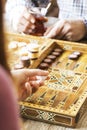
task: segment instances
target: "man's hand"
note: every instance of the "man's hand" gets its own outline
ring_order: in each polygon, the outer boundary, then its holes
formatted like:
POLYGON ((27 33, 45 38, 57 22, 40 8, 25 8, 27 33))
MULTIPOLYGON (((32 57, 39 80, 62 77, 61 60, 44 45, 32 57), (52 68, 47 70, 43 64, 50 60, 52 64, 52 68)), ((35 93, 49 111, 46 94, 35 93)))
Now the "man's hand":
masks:
POLYGON ((18 86, 17 85, 18 89, 17 87, 18 92, 19 100, 23 100, 28 96, 32 94, 33 90, 35 91, 41 86, 45 83, 44 82, 43 80, 39 80, 37 77, 41 76, 40 77, 46 76, 46 80, 48 77, 48 71, 44 71, 39 69, 21 69, 19 70, 13 70, 12 73, 13 76, 16 81, 18 86))
POLYGON ((30 13, 29 12, 26 8, 23 13, 21 15, 18 22, 17 29, 18 32, 22 32, 28 34, 32 32, 35 28, 35 23, 36 21, 34 15, 33 15, 30 13))
POLYGON ((78 41, 82 39, 86 34, 86 28, 84 22, 81 20, 60 20, 53 25, 48 28, 44 35, 46 37, 50 38, 54 38, 57 37, 55 38, 62 39, 72 41, 78 41))

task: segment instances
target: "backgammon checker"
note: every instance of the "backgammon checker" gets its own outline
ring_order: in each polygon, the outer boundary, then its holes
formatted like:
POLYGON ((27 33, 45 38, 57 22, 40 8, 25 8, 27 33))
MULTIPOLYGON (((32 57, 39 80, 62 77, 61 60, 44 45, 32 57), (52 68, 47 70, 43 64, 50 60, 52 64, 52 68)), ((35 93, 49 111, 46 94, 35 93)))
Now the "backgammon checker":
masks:
POLYGON ((28 51, 29 51, 30 62, 32 65, 34 61, 35 62, 36 59, 37 61, 39 54, 39 47, 38 43, 30 43, 27 47, 28 51))
MULTIPOLYGON (((87 91, 87 45, 85 44, 77 43, 73 42, 63 41, 51 39, 47 39, 39 37, 31 36, 31 35, 22 37, 24 36, 18 35, 8 34, 7 37, 9 42, 11 40, 25 42, 29 45, 29 40, 33 39, 37 41, 39 44, 39 55, 37 59, 34 63, 29 66, 29 68, 38 68, 45 69, 49 71, 49 77, 50 77, 47 81, 45 78, 47 77, 37 77, 39 82, 39 80, 44 80, 44 86, 41 87, 34 93, 29 97, 28 97, 23 101, 19 102, 20 106, 20 112, 23 117, 36 120, 42 121, 55 124, 62 125, 70 127, 75 127, 78 122, 84 113, 86 107, 84 107, 86 103, 87 91), (80 58, 73 59, 68 57, 72 54, 76 55, 80 58), (58 52, 56 53, 53 52, 58 52)), ((12 70, 14 64, 17 60, 17 57, 15 57, 15 49, 13 49, 12 52, 8 50, 7 52, 8 54, 9 56, 8 59, 10 67, 12 70), (11 53, 13 55, 9 55, 11 53)))

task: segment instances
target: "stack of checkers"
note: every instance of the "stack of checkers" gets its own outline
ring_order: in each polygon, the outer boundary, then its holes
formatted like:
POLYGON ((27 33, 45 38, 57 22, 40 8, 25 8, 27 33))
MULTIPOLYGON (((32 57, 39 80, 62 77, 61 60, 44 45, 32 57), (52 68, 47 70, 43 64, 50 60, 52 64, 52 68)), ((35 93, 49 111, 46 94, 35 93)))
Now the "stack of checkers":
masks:
POLYGON ((30 64, 30 60, 29 56, 21 56, 20 59, 20 61, 14 65, 14 69, 18 70, 16 69, 22 69, 26 67, 27 68, 28 68, 30 64))
POLYGON ((19 63, 15 63, 17 64, 14 64, 14 68, 15 70, 22 69, 24 68, 23 64, 19 63))
POLYGON ((80 55, 81 57, 81 52, 77 51, 76 51, 72 53, 68 56, 69 59, 74 60, 78 59, 79 57, 80 55))
POLYGON ((27 43, 19 41, 11 41, 10 43, 9 41, 8 49, 15 52, 16 57, 18 58, 17 61, 18 62, 15 62, 14 66, 13 64, 13 69, 23 69, 25 67, 29 67, 30 63, 30 58, 29 60, 28 52, 26 48, 27 43))
POLYGON ((13 41, 11 41, 10 43, 9 41, 8 49, 12 50, 16 50, 26 46, 26 42, 13 41))
POLYGON ((30 43, 27 47, 27 48, 29 52, 30 64, 31 64, 36 60, 38 59, 39 53, 39 45, 34 43, 30 43))
POLYGON ((56 59, 57 58, 62 54, 63 50, 60 48, 56 48, 54 49, 53 50, 41 63, 40 62, 39 68, 45 70, 47 70, 49 67, 56 59))

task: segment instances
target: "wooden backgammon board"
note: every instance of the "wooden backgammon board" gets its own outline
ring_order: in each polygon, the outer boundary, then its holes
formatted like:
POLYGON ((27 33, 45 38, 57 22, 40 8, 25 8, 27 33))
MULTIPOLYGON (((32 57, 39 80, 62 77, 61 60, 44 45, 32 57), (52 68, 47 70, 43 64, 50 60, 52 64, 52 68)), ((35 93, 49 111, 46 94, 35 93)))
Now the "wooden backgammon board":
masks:
MULTIPOLYGON (((55 124, 68 126, 69 127, 75 127, 78 122, 84 113, 85 109, 83 109, 86 104, 87 90, 87 46, 86 44, 71 42, 64 41, 44 38, 32 36, 24 36, 13 34, 5 34, 7 35, 7 39, 9 42, 13 40, 15 40, 21 42, 25 42, 29 45, 30 41, 38 42, 39 46, 39 53, 38 57, 33 63, 29 65, 29 68, 38 68, 46 70, 50 71, 49 72, 50 79, 49 80, 45 80, 45 82, 44 86, 40 87, 37 91, 30 96, 24 101, 19 102, 20 105, 21 115, 26 118, 42 121, 55 124)), ((8 53, 9 57, 8 59, 11 69, 14 69, 13 65, 18 59, 17 53, 19 49, 13 50, 12 51, 8 49, 8 53)))

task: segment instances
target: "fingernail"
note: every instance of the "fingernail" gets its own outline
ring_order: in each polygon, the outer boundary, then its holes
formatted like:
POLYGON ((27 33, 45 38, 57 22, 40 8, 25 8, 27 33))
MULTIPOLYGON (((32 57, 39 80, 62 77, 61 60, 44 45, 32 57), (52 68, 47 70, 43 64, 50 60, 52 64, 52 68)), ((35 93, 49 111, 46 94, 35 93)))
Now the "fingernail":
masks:
POLYGON ((31 23, 35 23, 35 19, 31 19, 31 21, 30 19, 31 23))
POLYGON ((32 33, 32 29, 29 29, 28 32, 31 33, 32 33))
POLYGON ((48 36, 43 36, 43 38, 48 38, 48 36))
POLYGON ((31 29, 35 29, 35 25, 33 25, 32 24, 31 29))
POLYGON ((48 76, 37 76, 37 79, 40 83, 40 81, 44 81, 47 77, 48 76))

